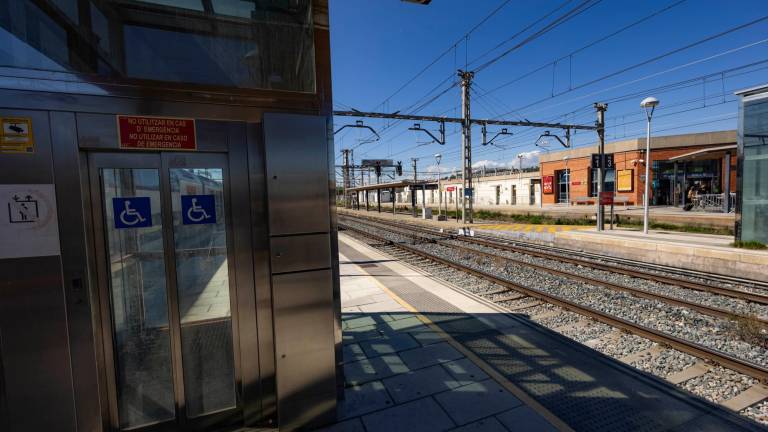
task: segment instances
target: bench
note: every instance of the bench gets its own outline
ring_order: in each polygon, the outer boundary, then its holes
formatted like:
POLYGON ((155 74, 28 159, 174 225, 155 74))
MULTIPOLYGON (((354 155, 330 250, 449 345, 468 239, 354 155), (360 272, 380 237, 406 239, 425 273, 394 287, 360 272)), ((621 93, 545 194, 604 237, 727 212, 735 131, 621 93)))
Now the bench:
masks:
POLYGON ((630 197, 626 196, 615 196, 614 199, 614 203, 617 204, 622 203, 625 207, 631 202, 630 197))
POLYGON ((577 205, 580 204, 591 204, 596 202, 594 197, 588 197, 584 196, 586 197, 576 197, 574 201, 571 201, 577 205))

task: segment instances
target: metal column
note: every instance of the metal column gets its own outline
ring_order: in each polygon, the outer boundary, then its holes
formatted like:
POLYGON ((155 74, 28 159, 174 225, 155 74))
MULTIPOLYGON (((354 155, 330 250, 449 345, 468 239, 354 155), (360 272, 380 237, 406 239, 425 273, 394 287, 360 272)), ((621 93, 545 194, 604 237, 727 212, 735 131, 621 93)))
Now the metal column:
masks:
POLYGON ((470 90, 471 82, 474 76, 473 72, 459 70, 458 74, 461 79, 462 99, 462 149, 463 157, 462 162, 463 176, 463 191, 465 198, 462 202, 462 223, 472 223, 473 219, 472 210, 473 210, 472 199, 473 190, 472 185, 471 127, 470 98, 470 90), (470 200, 466 199, 467 194, 469 194, 470 200))
POLYGON ((417 164, 418 158, 411 158, 413 171, 413 179, 414 183, 413 188, 410 188, 411 193, 412 209, 412 215, 414 218, 417 217, 417 212, 416 207, 417 203, 416 194, 416 188, 415 190, 417 179, 417 164))
POLYGON ((597 111, 597 127, 599 150, 599 155, 600 163, 597 170, 598 174, 597 191, 598 191, 597 220, 597 230, 600 231, 604 230, 604 208, 602 204, 600 204, 600 196, 604 188, 604 169, 603 165, 605 164, 605 112, 607 109, 607 104, 595 103, 595 108, 597 111))
POLYGON ((731 208, 730 203, 730 194, 731 186, 730 182, 731 172, 731 156, 730 152, 726 152, 724 159, 725 166, 724 175, 724 182, 723 211, 726 213, 730 213, 731 208))
POLYGON ((349 192, 348 192, 350 185, 349 166, 349 162, 350 149, 342 149, 343 159, 343 179, 344 207, 349 209, 350 199, 349 192))
POLYGON ((677 188, 678 182, 677 178, 678 168, 678 163, 679 162, 675 161, 673 167, 673 175, 672 190, 673 202, 673 206, 677 206, 678 200, 678 195, 677 188))
POLYGON ((393 217, 396 216, 396 197, 395 193, 396 189, 393 187, 391 190, 392 203, 393 207, 393 217))

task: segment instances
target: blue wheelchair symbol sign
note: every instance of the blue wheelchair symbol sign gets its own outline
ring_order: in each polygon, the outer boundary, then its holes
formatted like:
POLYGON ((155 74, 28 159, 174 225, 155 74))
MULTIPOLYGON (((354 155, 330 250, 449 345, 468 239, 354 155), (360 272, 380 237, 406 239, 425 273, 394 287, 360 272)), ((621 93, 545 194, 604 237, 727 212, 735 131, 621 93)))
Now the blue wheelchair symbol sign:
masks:
POLYGON ((112 199, 115 228, 121 229, 126 228, 152 227, 151 204, 150 197, 116 197, 112 199))
POLYGON ((181 195, 182 221, 184 225, 197 224, 216 224, 216 218, 215 199, 213 195, 181 195))

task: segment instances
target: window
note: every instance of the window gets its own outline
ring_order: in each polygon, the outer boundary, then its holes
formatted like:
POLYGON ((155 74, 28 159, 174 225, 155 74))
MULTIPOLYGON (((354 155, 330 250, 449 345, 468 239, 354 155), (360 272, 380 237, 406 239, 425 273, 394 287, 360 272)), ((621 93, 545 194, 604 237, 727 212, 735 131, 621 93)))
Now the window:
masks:
POLYGON ((570 188, 568 184, 570 181, 570 169, 565 170, 557 171, 557 203, 569 203, 569 196, 570 188))
MULTIPOLYGON (((615 170, 606 170, 605 174, 604 183, 604 191, 609 192, 614 192, 615 176, 615 170)), ((594 197, 598 195, 597 191, 598 179, 598 173, 596 168, 592 168, 590 176, 591 180, 590 195, 594 197)))
POLYGON ((0 2, 0 66, 95 74, 117 78, 138 79, 239 88, 315 92, 314 46, 313 41, 311 0, 264 0, 254 1, 232 0, 56 0, 45 2, 30 0, 0 2), (87 22, 78 22, 78 17, 89 16, 87 22), (44 10, 39 3, 48 3, 44 10))

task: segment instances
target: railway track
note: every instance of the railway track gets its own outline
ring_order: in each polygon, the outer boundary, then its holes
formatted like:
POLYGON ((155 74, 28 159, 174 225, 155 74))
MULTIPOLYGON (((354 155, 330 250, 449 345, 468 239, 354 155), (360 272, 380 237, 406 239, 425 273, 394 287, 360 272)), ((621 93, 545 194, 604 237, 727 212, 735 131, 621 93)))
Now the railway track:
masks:
MULTIPOLYGON (((453 239, 447 240, 438 233, 420 231, 415 234, 409 232, 411 227, 405 228, 387 225, 386 229, 396 231, 408 236, 413 236, 414 240, 426 241, 452 248, 468 253, 479 255, 488 259, 501 260, 532 268, 539 271, 596 286, 600 286, 611 290, 627 292, 637 297, 660 301, 676 306, 685 307, 710 316, 728 319, 746 318, 750 315, 736 310, 720 307, 716 307, 643 289, 580 274, 581 268, 577 267, 568 271, 560 270, 544 263, 537 263, 508 256, 498 253, 499 248, 493 248, 494 252, 486 251, 473 247, 462 245, 461 241, 453 239)), ((768 328, 768 320, 761 317, 754 317, 755 320, 768 328)))
MULTIPOLYGON (((560 254, 565 254, 589 260, 594 260, 628 266, 635 269, 639 266, 646 273, 660 272, 674 274, 673 278, 681 276, 726 284, 740 285, 768 293, 768 282, 758 281, 730 275, 711 273, 643 262, 583 251, 539 244, 517 239, 504 239, 499 236, 484 234, 479 234, 474 238, 486 239, 508 245, 560 254)), ((376 217, 354 214, 354 218, 373 220, 383 223, 392 223, 376 217)), ((404 225, 420 228, 425 226, 401 221, 404 225)), ((396 214, 411 216, 410 212, 400 212, 396 214)), ((482 225, 478 225, 474 228, 481 229, 482 225)), ((340 214, 344 215, 343 210, 340 214)))
MULTIPOLYGON (((340 226, 357 234, 413 257, 418 257, 422 266, 428 262, 446 269, 451 269, 484 281, 495 287, 484 291, 482 295, 489 296, 492 301, 505 305, 514 304, 515 312, 539 310, 544 312, 543 316, 561 315, 568 312, 556 312, 546 308, 552 305, 615 329, 658 343, 668 351, 678 351, 753 378, 760 383, 768 383, 768 368, 729 354, 631 321, 553 294, 549 292, 509 280, 491 272, 469 266, 436 254, 427 252, 418 248, 418 243, 428 240, 423 237, 405 237, 407 242, 417 243, 411 246, 402 241, 398 242, 381 235, 342 222, 340 226)), ((702 368, 697 362, 674 376, 689 376, 684 382, 694 382, 712 367, 708 365, 704 372, 691 374, 688 369, 702 368)), ((750 385, 738 393, 754 392, 756 386, 758 393, 766 388, 758 384, 750 385)), ((463 247, 462 253, 477 253, 475 249, 463 247)), ((675 384, 682 385, 678 378, 672 378, 675 384)), ((766 400, 758 398, 758 403, 767 404, 766 400)), ((480 255, 484 258, 492 258, 490 254, 480 255)), ((445 240, 433 240, 436 244, 445 240)), ((446 245, 446 247, 456 247, 456 245, 446 245)), ((391 256, 398 253, 390 251, 391 256)), ((658 355, 659 349, 653 354, 658 355)), ((736 407, 740 410, 746 407, 736 407)), ((569 274, 562 276, 573 277, 569 274)), ((617 338, 626 336, 616 335, 617 338)))
POLYGON ((743 300, 759 304, 768 305, 768 285, 759 281, 747 281, 742 279, 660 266, 650 266, 660 270, 653 271, 643 270, 639 266, 649 267, 648 264, 619 259, 558 248, 516 241, 511 241, 491 236, 461 236, 440 232, 440 230, 413 224, 398 224, 375 218, 354 216, 353 220, 363 220, 396 228, 406 227, 412 231, 432 236, 437 236, 505 251, 517 253, 623 275, 656 282, 743 300), (724 284, 739 284, 742 288, 733 288, 697 280, 684 279, 684 277, 706 279, 724 284), (671 273, 677 273, 674 277, 671 273))
POLYGON ((505 279, 486 271, 481 270, 426 252, 407 244, 393 242, 385 237, 348 225, 342 225, 344 228, 375 240, 392 244, 410 253, 486 280, 498 285, 542 301, 547 302, 592 318, 609 325, 669 346, 700 358, 712 361, 755 378, 763 382, 768 382, 768 368, 710 348, 634 323, 630 321, 552 294, 540 289, 530 287, 505 279))

